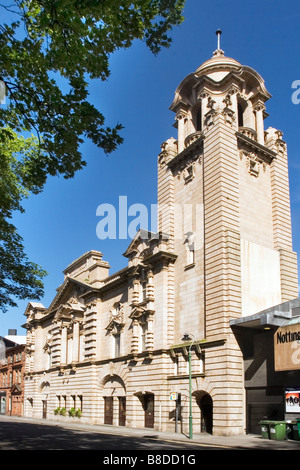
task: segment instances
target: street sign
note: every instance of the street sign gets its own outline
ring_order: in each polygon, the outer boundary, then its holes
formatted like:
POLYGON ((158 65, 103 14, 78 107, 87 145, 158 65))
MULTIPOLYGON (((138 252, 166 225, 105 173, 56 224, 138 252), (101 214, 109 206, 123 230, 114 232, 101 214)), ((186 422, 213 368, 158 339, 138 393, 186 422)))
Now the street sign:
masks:
POLYGON ((174 392, 173 391, 170 395, 170 400, 173 401, 177 401, 178 395, 178 393, 174 392))
POLYGON ((300 370, 300 323, 296 323, 292 324, 285 325, 277 329, 274 335, 274 355, 275 371, 285 371, 300 370))

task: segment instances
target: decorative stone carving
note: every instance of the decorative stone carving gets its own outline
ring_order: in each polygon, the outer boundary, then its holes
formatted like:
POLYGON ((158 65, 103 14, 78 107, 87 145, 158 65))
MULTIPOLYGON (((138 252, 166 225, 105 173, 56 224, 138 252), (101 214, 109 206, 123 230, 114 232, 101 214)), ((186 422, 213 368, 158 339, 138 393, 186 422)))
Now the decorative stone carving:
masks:
POLYGON ((134 356, 139 352, 139 334, 138 330, 140 326, 145 326, 145 349, 142 351, 148 353, 148 355, 151 355, 153 348, 153 318, 154 312, 144 307, 140 306, 135 306, 130 315, 131 320, 132 318, 132 332, 131 351, 134 356))
POLYGON ((178 121, 185 118, 188 118, 188 114, 185 111, 181 110, 176 114, 175 119, 177 121, 178 121))
POLYGON ((214 108, 215 102, 210 95, 206 95, 207 101, 206 107, 210 110, 204 115, 204 119, 203 124, 206 129, 206 130, 214 124, 215 114, 216 116, 217 112, 214 108))
POLYGON ((193 180, 195 176, 195 174, 197 170, 197 162, 200 166, 202 162, 202 155, 195 153, 196 154, 191 154, 191 156, 182 161, 178 166, 176 171, 178 179, 180 179, 182 175, 186 184, 193 180))
POLYGON ((258 102, 253 108, 255 112, 264 111, 266 110, 266 108, 264 104, 260 102, 258 102))
POLYGON ((48 334, 43 348, 44 352, 50 354, 52 345, 52 335, 48 334))
POLYGON ((266 163, 259 158, 258 157, 254 152, 248 152, 244 150, 240 150, 240 157, 241 161, 244 157, 245 158, 248 171, 251 176, 257 177, 259 176, 260 168, 262 167, 264 171, 266 168, 266 163))
POLYGON ((235 112, 229 107, 232 106, 232 103, 230 94, 227 94, 223 100, 224 106, 224 107, 222 111, 222 115, 224 116, 225 123, 227 123, 231 125, 232 126, 235 122, 236 118, 235 117, 235 112))
POLYGON ((186 184, 190 182, 194 177, 194 165, 195 164, 191 163, 183 170, 183 177, 186 184))
POLYGON ((212 111, 214 108, 215 102, 211 97, 211 95, 208 99, 207 107, 211 109, 212 111))
POLYGON ((167 163, 167 157, 168 155, 166 151, 163 151, 159 154, 158 159, 158 163, 160 167, 162 167, 166 165, 167 163))
POLYGON ((105 329, 113 334, 116 334, 120 332, 124 325, 124 306, 120 303, 116 303, 113 308, 110 312, 110 318, 108 326, 105 329))
POLYGON ((249 138, 256 141, 257 139, 257 134, 255 130, 251 128, 247 127, 242 127, 240 126, 238 130, 244 135, 249 138))
MULTIPOLYGON (((204 125, 206 129, 207 129, 213 125, 214 125, 215 117, 217 113, 216 110, 211 107, 210 111, 207 112, 204 117, 204 125)), ((213 103, 215 103, 214 101, 213 103)))
POLYGON ((77 299, 78 298, 72 297, 72 299, 71 297, 67 303, 67 305, 71 308, 75 310, 81 310, 81 311, 85 310, 86 306, 77 299))
POLYGON ((197 98, 198 102, 200 99, 200 101, 204 99, 209 97, 209 94, 206 92, 204 91, 202 91, 197 94, 197 98))
POLYGON ((282 131, 278 130, 274 132, 277 136, 278 137, 276 141, 276 146, 278 155, 282 155, 286 154, 287 150, 286 142, 284 142, 282 138, 283 134, 282 131))
POLYGON ((199 138, 202 137, 203 134, 202 131, 197 131, 187 136, 185 140, 185 147, 187 147, 189 146, 199 138))

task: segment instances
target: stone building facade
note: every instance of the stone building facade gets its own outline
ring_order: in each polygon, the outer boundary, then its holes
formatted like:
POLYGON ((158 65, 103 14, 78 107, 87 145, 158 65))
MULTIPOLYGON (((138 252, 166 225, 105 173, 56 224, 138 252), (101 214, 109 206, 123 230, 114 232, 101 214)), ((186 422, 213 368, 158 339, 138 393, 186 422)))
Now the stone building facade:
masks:
POLYGON ((256 71, 230 58, 218 47, 211 58, 184 79, 177 89, 170 109, 174 112, 177 136, 163 143, 158 159, 158 234, 139 230, 124 254, 128 261, 128 266, 115 274, 109 275, 109 265, 98 251, 87 252, 65 269, 63 282, 50 306, 29 303, 26 311, 27 349, 25 392, 25 416, 53 418, 55 409, 80 409, 82 421, 175 431, 175 422, 186 433, 189 426, 189 379, 191 384, 193 427, 195 433, 210 432, 216 435, 234 435, 244 433, 246 428, 243 362, 242 352, 230 326, 230 321, 248 316, 298 296, 297 258, 292 248, 289 189, 286 145, 281 132, 273 128, 264 129, 264 120, 267 116, 265 104, 270 97, 262 78, 256 71), (191 379, 189 375, 189 351, 191 355, 191 379))
POLYGON ((23 416, 24 391, 25 354, 25 344, 18 344, 5 338, 0 338, 0 414, 4 414, 14 416, 23 416))

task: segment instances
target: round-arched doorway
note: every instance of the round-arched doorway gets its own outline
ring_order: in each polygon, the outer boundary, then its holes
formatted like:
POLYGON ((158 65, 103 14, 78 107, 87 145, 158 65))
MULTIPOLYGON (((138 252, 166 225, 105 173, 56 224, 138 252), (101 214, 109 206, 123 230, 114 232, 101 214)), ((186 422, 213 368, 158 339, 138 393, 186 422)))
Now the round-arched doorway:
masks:
POLYGON ((126 392, 125 385, 122 379, 115 375, 104 377, 103 384, 104 413, 104 424, 116 424, 120 426, 126 426, 126 392))
POLYGON ((200 398, 199 397, 198 403, 200 408, 201 416, 201 432, 203 433, 207 433, 212 434, 213 432, 213 403, 212 399, 210 395, 206 393, 200 398))

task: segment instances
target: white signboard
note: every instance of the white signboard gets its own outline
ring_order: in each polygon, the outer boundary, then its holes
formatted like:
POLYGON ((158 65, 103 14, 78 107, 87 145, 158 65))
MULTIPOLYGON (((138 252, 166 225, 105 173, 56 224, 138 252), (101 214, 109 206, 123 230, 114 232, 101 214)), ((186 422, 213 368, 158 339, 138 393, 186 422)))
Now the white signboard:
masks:
POLYGON ((300 388, 298 389, 286 389, 285 394, 286 413, 299 413, 300 415, 300 388))

